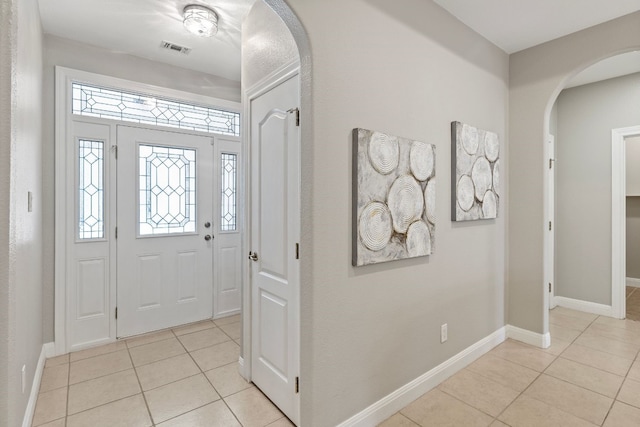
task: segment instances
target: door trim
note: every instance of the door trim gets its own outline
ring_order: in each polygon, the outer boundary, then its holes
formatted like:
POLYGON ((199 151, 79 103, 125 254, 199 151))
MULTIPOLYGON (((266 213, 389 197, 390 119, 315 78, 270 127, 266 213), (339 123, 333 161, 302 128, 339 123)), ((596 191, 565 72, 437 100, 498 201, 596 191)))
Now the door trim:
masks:
MULTIPOLYGON (((72 120, 94 123, 109 124, 113 126, 118 124, 153 129, 161 129, 214 137, 237 138, 229 136, 168 127, 138 124, 111 119, 71 115, 71 83, 79 82, 140 92, 155 96, 222 108, 235 112, 242 112, 241 104, 236 102, 211 97, 204 95, 182 91, 64 67, 56 66, 54 81, 55 106, 54 113, 54 160, 55 164, 54 187, 54 216, 54 333, 55 355, 62 355, 69 351, 68 343, 67 300, 67 263, 70 258, 69 245, 67 241, 68 232, 66 222, 70 201, 74 197, 73 192, 67 188, 66 178, 68 149, 67 138, 72 120)), ((115 317, 112 321, 110 341, 116 341, 115 317)), ((110 307, 115 307, 115 289, 112 289, 110 307)), ((110 250, 110 257, 114 256, 113 250, 110 250)))
MULTIPOLYGON (((245 189, 244 200, 245 204, 244 227, 245 232, 243 238, 243 253, 247 254, 250 246, 251 230, 251 190, 249 184, 251 180, 251 154, 250 150, 251 132, 251 113, 250 106, 252 101, 292 77, 300 74, 300 62, 295 60, 273 72, 245 91, 243 95, 243 123, 242 127, 244 160, 244 175, 245 189)), ((240 359, 240 373, 246 380, 251 381, 251 356, 252 348, 251 344, 252 334, 251 324, 252 320, 252 299, 250 269, 247 262, 247 258, 243 256, 243 261, 242 324, 242 345, 240 359)), ((300 372, 300 315, 299 311, 300 305, 300 292, 296 292, 296 296, 298 311, 295 316, 297 352, 298 353, 296 370, 300 372)), ((300 273, 298 272, 298 283, 300 287, 300 273)), ((298 393, 297 404, 299 408, 299 395, 298 393)))
POLYGON ((640 125, 631 127, 612 129, 611 135, 612 139, 612 243, 612 316, 619 319, 624 319, 626 315, 626 218, 626 176, 625 137, 640 135, 640 125))

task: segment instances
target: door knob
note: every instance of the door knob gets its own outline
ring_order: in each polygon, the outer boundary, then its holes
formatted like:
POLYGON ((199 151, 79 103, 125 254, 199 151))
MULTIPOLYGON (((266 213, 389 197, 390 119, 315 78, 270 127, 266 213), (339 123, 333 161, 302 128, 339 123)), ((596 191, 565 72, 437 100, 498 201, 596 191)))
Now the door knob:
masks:
POLYGON ((210 235, 205 235, 204 238, 206 241, 210 241, 212 238, 212 236, 210 235))
POLYGON ((258 254, 255 252, 249 252, 249 254, 248 258, 253 261, 257 261, 258 259, 258 254))

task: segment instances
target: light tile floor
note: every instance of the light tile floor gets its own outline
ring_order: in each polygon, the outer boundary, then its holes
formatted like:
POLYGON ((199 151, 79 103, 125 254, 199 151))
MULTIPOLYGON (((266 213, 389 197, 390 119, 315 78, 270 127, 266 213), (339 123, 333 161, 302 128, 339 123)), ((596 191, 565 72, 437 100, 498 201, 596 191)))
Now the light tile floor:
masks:
POLYGON ((633 320, 640 321, 640 288, 626 286, 626 315, 627 319, 633 320))
POLYGON ((238 373, 240 326, 239 315, 213 321, 206 321, 132 338, 114 343, 53 358, 46 361, 32 426, 53 427, 139 427, 155 426, 170 427, 228 426, 259 427, 281 427, 292 426, 288 419, 255 387, 244 380, 238 373))
POLYGON ((549 426, 566 427, 579 426, 640 427, 640 322, 629 320, 617 320, 558 307, 550 312, 550 327, 552 346, 545 351, 510 339, 506 341, 410 404, 380 425, 384 427, 447 426, 457 427, 478 426, 544 427, 549 426))

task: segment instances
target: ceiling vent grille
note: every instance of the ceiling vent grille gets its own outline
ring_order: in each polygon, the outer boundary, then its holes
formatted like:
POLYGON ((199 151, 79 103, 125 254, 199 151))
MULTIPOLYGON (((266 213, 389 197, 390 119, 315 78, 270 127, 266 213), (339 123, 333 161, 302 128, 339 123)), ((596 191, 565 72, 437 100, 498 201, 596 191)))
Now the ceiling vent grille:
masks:
POLYGON ((161 43, 161 47, 168 50, 184 54, 189 54, 192 49, 187 47, 182 46, 166 41, 162 41, 161 43))

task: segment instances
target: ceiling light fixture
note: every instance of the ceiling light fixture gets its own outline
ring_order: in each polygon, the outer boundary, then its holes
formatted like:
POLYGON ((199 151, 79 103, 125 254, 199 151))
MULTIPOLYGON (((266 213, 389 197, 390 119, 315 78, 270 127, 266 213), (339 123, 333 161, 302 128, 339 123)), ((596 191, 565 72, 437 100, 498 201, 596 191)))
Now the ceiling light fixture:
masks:
POLYGON ((205 37, 210 37, 217 33, 218 27, 218 15, 212 10, 204 6, 198 5, 187 5, 183 11, 183 23, 186 29, 193 34, 205 37))

